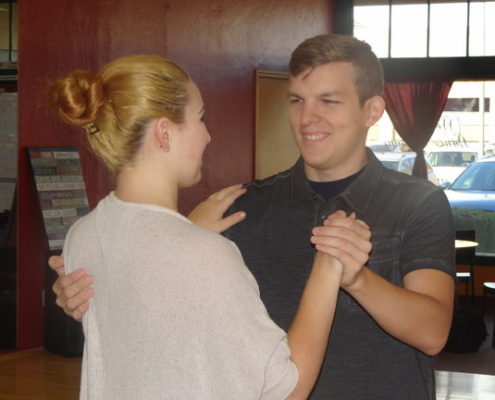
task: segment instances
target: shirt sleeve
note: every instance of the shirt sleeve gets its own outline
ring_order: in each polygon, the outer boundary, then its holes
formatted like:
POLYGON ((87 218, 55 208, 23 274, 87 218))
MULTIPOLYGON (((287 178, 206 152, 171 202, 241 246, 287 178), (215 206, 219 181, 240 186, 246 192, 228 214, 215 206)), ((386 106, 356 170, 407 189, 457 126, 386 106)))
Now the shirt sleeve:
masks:
POLYGON ((414 270, 428 268, 440 270, 445 272, 452 276, 455 276, 455 236, 450 208, 449 204, 443 191, 437 189, 430 193, 416 208, 409 219, 401 248, 401 267, 403 276, 414 270))
POLYGON ((261 399, 264 400, 276 400, 285 399, 293 392, 298 380, 298 371, 296 366, 290 359, 290 351, 287 340, 287 337, 284 337, 274 350, 266 369, 265 376, 265 382, 261 399), (285 382, 281 386, 280 382, 285 382))

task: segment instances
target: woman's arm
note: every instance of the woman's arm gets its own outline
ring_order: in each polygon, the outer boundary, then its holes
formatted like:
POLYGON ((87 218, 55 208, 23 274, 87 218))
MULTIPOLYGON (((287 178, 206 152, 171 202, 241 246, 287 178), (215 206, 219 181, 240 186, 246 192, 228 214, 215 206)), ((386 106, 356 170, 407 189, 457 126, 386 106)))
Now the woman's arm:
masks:
POLYGON ((356 219, 354 214, 348 217, 343 211, 338 211, 325 220, 325 226, 331 221, 338 228, 333 230, 316 228, 311 239, 318 251, 296 315, 288 334, 288 340, 292 355, 292 359, 299 371, 299 379, 295 389, 288 399, 307 399, 317 379, 324 358, 335 310, 339 288, 344 277, 344 269, 354 267, 359 264, 363 265, 367 262, 371 248, 371 233, 368 226, 362 221, 356 219))
POLYGON ((317 379, 323 360, 334 315, 335 307, 343 269, 342 264, 333 257, 317 252, 311 273, 303 293, 298 310, 288 333, 288 341, 291 352, 291 358, 297 367, 299 375, 298 383, 288 399, 292 400, 299 399, 307 399, 317 379))

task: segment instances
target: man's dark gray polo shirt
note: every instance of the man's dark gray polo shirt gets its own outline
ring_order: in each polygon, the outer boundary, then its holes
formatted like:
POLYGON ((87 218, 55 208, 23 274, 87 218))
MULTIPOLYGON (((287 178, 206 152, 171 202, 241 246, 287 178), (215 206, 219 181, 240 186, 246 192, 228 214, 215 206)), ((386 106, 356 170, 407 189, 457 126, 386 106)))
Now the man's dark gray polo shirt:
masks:
MULTIPOLYGON (((371 227, 373 248, 368 265, 370 269, 396 285, 403 286, 403 276, 412 271, 424 268, 438 269, 454 277, 454 234, 449 204, 442 190, 428 182, 384 168, 371 151, 368 151, 369 162, 356 179, 338 195, 326 201, 312 190, 305 176, 303 163, 300 159, 293 168, 272 177, 247 184, 248 192, 237 201, 230 211, 243 210, 247 213, 246 219, 229 230, 225 235, 238 245, 248 266, 258 281, 262 298, 273 320, 287 331, 294 316, 312 264, 314 250, 310 242, 311 229, 336 210, 342 209, 348 213, 356 212, 358 218, 363 220, 371 227)), ((357 302, 341 290, 326 358, 322 372, 311 399, 358 400, 412 400, 435 399, 434 376, 430 357, 393 338, 382 330, 357 302)))

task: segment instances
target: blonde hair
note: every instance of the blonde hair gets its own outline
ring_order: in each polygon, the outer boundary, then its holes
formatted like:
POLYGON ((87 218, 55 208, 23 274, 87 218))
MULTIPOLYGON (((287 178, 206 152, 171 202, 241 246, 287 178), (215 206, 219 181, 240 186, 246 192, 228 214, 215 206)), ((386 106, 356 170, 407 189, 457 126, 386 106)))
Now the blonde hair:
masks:
POLYGON ((57 109, 59 115, 65 122, 85 128, 88 140, 94 152, 103 160, 110 170, 118 173, 123 166, 132 161, 140 147, 145 127, 154 119, 165 117, 178 124, 183 122, 185 106, 189 101, 187 87, 190 78, 183 69, 171 61, 158 56, 146 55, 137 55, 118 59, 105 65, 97 75, 87 71, 76 70, 55 82, 50 91, 51 100, 57 109))
POLYGON ((348 35, 330 34, 325 34, 310 38, 302 42, 293 52, 289 64, 289 70, 292 76, 296 77, 304 71, 333 62, 349 62, 354 66, 355 74, 355 85, 361 104, 373 96, 383 94, 384 88, 384 80, 382 67, 379 61, 369 45, 365 42, 348 35))

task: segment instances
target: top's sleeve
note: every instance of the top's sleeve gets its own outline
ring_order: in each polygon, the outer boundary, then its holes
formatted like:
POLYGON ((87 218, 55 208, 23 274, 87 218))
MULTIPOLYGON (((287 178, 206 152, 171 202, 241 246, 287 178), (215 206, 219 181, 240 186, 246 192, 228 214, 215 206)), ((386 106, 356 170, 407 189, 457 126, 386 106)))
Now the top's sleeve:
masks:
POLYGON ((209 297, 203 299, 208 310, 208 324, 215 328, 211 333, 210 342, 211 350, 209 368, 216 371, 238 387, 245 387, 246 398, 250 398, 247 393, 252 391, 253 397, 268 400, 277 400, 287 398, 295 387, 298 377, 297 368, 290 358, 290 352, 286 333, 273 322, 259 296, 259 290, 254 278, 245 265, 239 251, 235 245, 219 236, 223 244, 220 248, 216 246, 209 246, 214 250, 205 255, 209 265, 202 270, 208 273, 202 276, 202 281, 210 287, 209 297))
POLYGON ((285 399, 291 394, 295 387, 298 379, 298 372, 296 366, 289 360, 290 352, 288 345, 287 337, 284 337, 276 347, 268 362, 265 374, 265 382, 261 399, 264 400, 274 400, 285 399), (290 384, 280 384, 280 382, 286 382, 290 384))
POLYGON ((401 248, 401 262, 402 275, 417 269, 431 268, 441 270, 455 277, 455 235, 450 207, 443 190, 434 190, 418 204, 408 221, 401 248))

